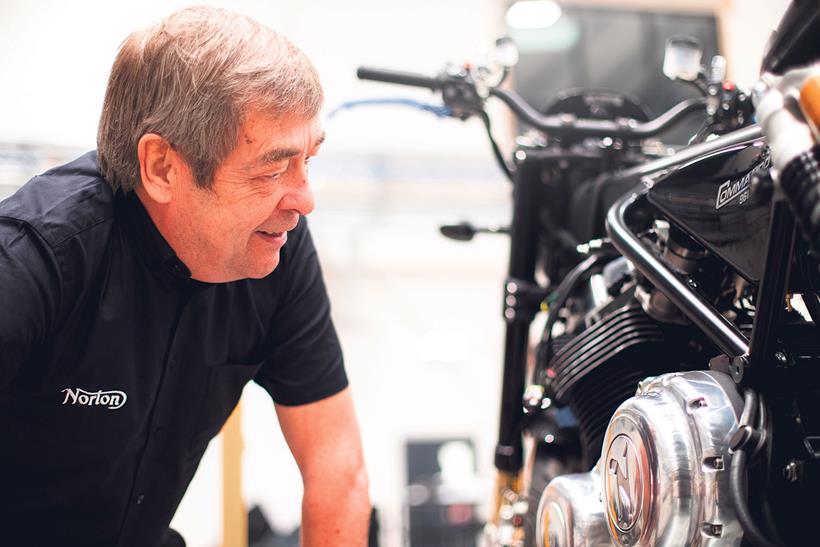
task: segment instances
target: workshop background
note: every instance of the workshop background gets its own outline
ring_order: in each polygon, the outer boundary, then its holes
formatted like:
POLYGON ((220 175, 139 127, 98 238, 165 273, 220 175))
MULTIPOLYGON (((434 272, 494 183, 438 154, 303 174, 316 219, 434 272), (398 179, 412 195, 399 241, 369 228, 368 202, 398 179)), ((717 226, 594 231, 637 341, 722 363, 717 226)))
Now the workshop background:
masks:
MULTIPOLYGON (((495 166, 480 120, 460 122, 397 106, 358 107, 331 112, 344 102, 371 98, 408 97, 435 104, 439 100, 429 93, 356 80, 355 69, 362 64, 434 74, 448 61, 474 60, 499 36, 512 33, 504 19, 511 0, 396 1, 392 0, 233 1, 211 2, 249 15, 287 35, 311 57, 325 83, 327 143, 310 168, 318 205, 310 222, 330 292, 362 431, 374 505, 378 510, 380 546, 407 545, 410 507, 424 502, 426 487, 435 479, 447 485, 453 511, 444 514, 449 523, 478 529, 490 496, 503 340, 501 296, 508 244, 504 236, 481 236, 466 245, 442 238, 438 225, 467 220, 477 225, 505 224, 509 216, 509 185, 495 166)), ((34 174, 92 148, 107 76, 118 46, 127 34, 190 2, 150 0, 138 2, 2 0, 0 16, 0 198, 7 196, 34 174)), ((242 414, 241 497, 247 510, 256 505, 272 528, 284 537, 299 525, 301 490, 299 474, 280 433, 269 397, 253 384, 244 393, 242 414)), ((728 58, 729 76, 747 87, 755 81, 765 40, 787 4, 785 0, 581 0, 558 2, 570 14, 593 9, 714 19, 717 49, 728 58)), ((223 463, 223 442, 213 441, 172 524, 192 547, 234 546, 223 500, 223 476, 233 477, 223 463)), ((566 15, 558 27, 518 36, 530 68, 541 50, 553 52, 590 36, 572 32, 572 18, 566 15)), ((618 53, 644 44, 642 33, 596 33, 594 39, 612 54, 590 62, 597 74, 617 73, 632 62, 618 53)), ((495 134, 508 150, 516 127, 503 109, 494 104, 495 134)), ((574 85, 565 70, 538 68, 546 101, 550 84, 574 85)), ((660 77, 660 66, 640 68, 660 77)), ((256 510, 251 532, 261 521, 256 510)), ((294 544, 281 537, 275 545, 294 544)))

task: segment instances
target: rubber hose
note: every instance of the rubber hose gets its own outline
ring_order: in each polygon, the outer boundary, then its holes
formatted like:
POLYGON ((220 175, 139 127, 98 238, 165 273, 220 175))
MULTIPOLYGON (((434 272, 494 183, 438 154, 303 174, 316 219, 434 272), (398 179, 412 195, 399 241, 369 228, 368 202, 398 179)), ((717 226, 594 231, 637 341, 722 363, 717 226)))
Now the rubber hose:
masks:
MULTIPOLYGON (((538 350, 540 354, 539 361, 545 370, 548 366, 552 356, 552 329, 558 316, 558 311, 564 306, 571 295, 577 284, 590 269, 603 259, 602 255, 595 254, 588 257, 573 268, 563 279, 556 290, 557 297, 550 306, 546 323, 538 350)), ((543 369, 537 372, 543 373, 543 369)))
MULTIPOLYGON (((770 468, 772 459, 773 433, 773 427, 769 417, 769 410, 762 394, 759 398, 759 403, 758 430, 761 431, 761 437, 764 441, 764 445, 762 449, 765 465, 766 472, 765 476, 766 478, 763 486, 764 491, 768 490, 770 483, 770 475, 768 471, 770 468)), ((768 498, 765 495, 761 503, 761 507, 765 528, 765 532, 772 540, 776 545, 783 545, 784 543, 777 530, 777 528, 768 498)))
POLYGON ((752 389, 746 389, 744 393, 744 404, 740 418, 738 423, 739 427, 747 426, 751 425, 752 420, 755 418, 755 413, 758 406, 758 397, 756 391, 752 389))
POLYGON ((733 454, 730 469, 730 491, 736 514, 744 533, 744 539, 746 539, 755 547, 776 547, 762 533, 754 522, 753 518, 746 503, 746 494, 745 487, 746 479, 745 475, 746 471, 745 467, 746 453, 741 449, 733 454))
POLYGON ((790 161, 782 171, 780 178, 781 187, 812 250, 816 256, 820 258, 820 145, 816 145, 812 149, 802 153, 790 161))

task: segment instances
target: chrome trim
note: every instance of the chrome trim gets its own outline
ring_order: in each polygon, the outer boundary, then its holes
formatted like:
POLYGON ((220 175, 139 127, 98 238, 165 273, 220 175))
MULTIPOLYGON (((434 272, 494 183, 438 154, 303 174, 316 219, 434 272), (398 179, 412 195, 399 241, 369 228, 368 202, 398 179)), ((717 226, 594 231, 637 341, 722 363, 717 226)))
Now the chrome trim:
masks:
POLYGON ((612 545, 600 499, 600 481, 597 468, 588 473, 563 475, 552 480, 542 494, 538 508, 536 524, 536 538, 538 547, 600 547, 612 545))
POLYGON ((628 211, 643 196, 645 192, 628 194, 618 200, 609 210, 606 220, 606 229, 616 249, 630 260, 641 273, 670 300, 723 351, 731 357, 747 356, 749 349, 749 341, 738 329, 695 291, 688 286, 635 236, 628 227, 625 219, 628 211))
POLYGON ((739 545, 743 534, 731 500, 729 470, 732 456, 728 441, 737 429, 742 404, 730 376, 721 373, 701 371, 662 375, 640 386, 638 394, 621 405, 612 417, 605 436, 599 470, 608 527, 615 546, 623 547, 709 547, 739 545))
POLYGON ((642 164, 626 170, 617 172, 617 177, 621 178, 633 176, 644 176, 682 165, 690 161, 731 146, 747 143, 763 138, 763 133, 760 125, 751 125, 745 128, 735 131, 703 143, 699 143, 682 149, 673 155, 642 164))

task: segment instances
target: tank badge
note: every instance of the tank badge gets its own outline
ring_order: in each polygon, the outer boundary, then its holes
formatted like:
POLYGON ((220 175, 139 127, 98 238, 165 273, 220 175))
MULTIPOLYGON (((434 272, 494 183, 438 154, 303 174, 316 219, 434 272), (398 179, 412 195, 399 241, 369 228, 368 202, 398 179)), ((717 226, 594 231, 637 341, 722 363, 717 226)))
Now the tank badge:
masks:
POLYGON ((739 205, 748 200, 751 180, 750 174, 746 174, 742 179, 734 181, 730 179, 719 186, 716 202, 716 209, 720 209, 737 198, 740 198, 739 205))

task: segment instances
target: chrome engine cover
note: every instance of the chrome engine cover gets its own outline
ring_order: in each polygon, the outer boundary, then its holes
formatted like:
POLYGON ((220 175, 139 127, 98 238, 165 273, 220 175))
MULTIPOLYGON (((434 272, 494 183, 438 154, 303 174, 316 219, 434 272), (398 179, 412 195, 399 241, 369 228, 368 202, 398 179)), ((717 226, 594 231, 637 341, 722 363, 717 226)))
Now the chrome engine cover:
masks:
POLYGON ((563 475, 552 480, 542 494, 537 512, 536 537, 538 547, 602 547, 611 545, 611 539, 607 528, 600 496, 600 475, 595 467, 590 473, 563 475))
POLYGON ((542 494, 537 513, 536 536, 538 547, 592 547, 607 546, 630 547, 707 547, 740 545, 743 533, 729 496, 730 439, 737 429, 743 402, 729 375, 708 370, 667 374, 641 382, 636 395, 621 404, 611 418, 604 440, 601 458, 590 473, 564 475, 552 480, 542 494))
POLYGON ((605 517, 614 545, 626 547, 719 546, 739 545, 743 534, 729 496, 730 437, 737 430, 742 403, 731 377, 709 370, 667 374, 642 382, 636 395, 620 405, 610 421, 604 440, 599 468, 605 517))

